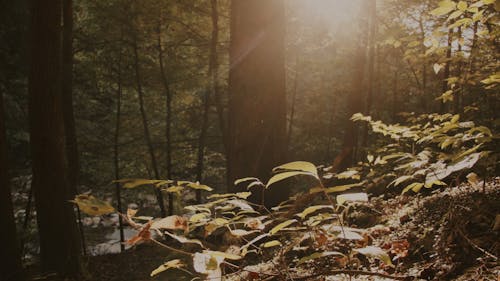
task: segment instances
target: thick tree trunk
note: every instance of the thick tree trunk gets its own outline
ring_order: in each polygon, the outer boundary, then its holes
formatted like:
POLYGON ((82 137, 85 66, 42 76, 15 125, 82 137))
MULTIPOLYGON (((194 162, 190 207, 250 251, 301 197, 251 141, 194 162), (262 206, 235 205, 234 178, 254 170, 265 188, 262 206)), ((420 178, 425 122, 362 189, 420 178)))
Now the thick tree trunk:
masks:
POLYGON ((62 276, 75 277, 80 274, 80 241, 72 204, 68 201, 72 198, 73 191, 70 187, 68 176, 69 172, 67 165, 63 108, 61 80, 62 76, 61 37, 60 27, 62 6, 60 0, 32 1, 31 44, 31 65, 29 79, 30 134, 33 175, 33 184, 37 214, 37 218, 40 240, 40 252, 42 271, 47 272, 55 272, 62 276))
MULTIPOLYGON (((372 104, 373 100, 373 96, 375 85, 375 50, 377 27, 377 21, 376 0, 370 0, 367 7, 370 21, 369 22, 368 36, 369 40, 368 45, 368 73, 366 98, 365 115, 371 115, 372 104)), ((362 147, 365 148, 368 142, 368 124, 365 124, 363 128, 362 147)))
MULTIPOLYGON (((284 55, 284 40, 285 28, 283 0, 232 0, 229 90, 230 90, 229 105, 228 178, 230 186, 236 179, 248 176, 255 176, 265 181, 269 178, 272 168, 286 161, 286 101, 284 55)), ((286 190, 275 187, 267 190, 265 196, 265 202, 268 206, 273 205, 288 197, 286 190)), ((254 193, 251 199, 255 202, 261 202, 260 198, 254 193)), ((235 187, 231 190, 238 190, 243 187, 235 187)))
MULTIPOLYGON (((343 147, 341 151, 334 160, 332 166, 334 172, 340 171, 352 165, 355 161, 358 147, 359 137, 359 129, 358 124, 350 120, 353 114, 363 112, 364 108, 363 104, 364 80, 364 73, 366 61, 366 56, 365 51, 367 47, 367 40, 367 36, 360 36, 362 37, 354 53, 352 58, 354 70, 352 76, 351 86, 352 90, 348 97, 347 106, 347 115, 344 124, 345 130, 343 140, 343 147)), ((365 0, 370 2, 372 0, 365 0)), ((369 8, 369 2, 367 5, 369 8)))
POLYGON ((0 92, 0 225, 2 225, 2 231, 0 231, 0 241, 3 241, 2 249, 0 252, 0 260, 2 260, 2 264, 0 267, 0 280, 11 281, 24 280, 23 269, 21 264, 20 247, 17 235, 13 213, 13 209, 7 163, 8 163, 7 154, 7 144, 4 120, 3 92, 0 92))

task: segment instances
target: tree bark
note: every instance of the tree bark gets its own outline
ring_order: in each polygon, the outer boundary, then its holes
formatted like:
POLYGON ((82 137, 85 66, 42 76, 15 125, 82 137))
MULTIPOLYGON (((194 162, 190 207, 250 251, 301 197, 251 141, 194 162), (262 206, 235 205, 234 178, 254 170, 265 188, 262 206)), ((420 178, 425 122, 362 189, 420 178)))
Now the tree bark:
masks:
POLYGON ((80 239, 77 228, 73 207, 69 201, 72 197, 73 191, 70 187, 68 175, 67 158, 65 138, 65 128, 61 81, 62 75, 62 46, 60 29, 62 5, 60 0, 50 0, 46 1, 32 1, 31 36, 31 65, 29 77, 30 140, 31 146, 34 191, 40 240, 40 255, 42 272, 54 272, 63 277, 78 277, 81 271, 80 256, 80 239))
MULTIPOLYGON (((257 177, 264 181, 268 179, 272 168, 286 161, 286 101, 284 55, 284 40, 285 28, 283 0, 233 0, 231 15, 231 41, 230 45, 229 104, 228 178, 230 186, 236 179, 248 176, 257 177)), ((288 197, 286 189, 274 188, 266 189, 265 202, 269 207, 288 197)), ((254 192, 250 200, 260 203, 262 198, 254 192)), ((240 190, 245 187, 231 187, 233 191, 240 190)))
POLYGON ((0 267, 0 280, 11 281, 24 280, 23 270, 21 262, 20 246, 17 234, 15 222, 13 214, 13 209, 10 185, 10 180, 8 174, 8 165, 6 131, 4 122, 5 118, 3 102, 3 93, 0 91, 0 225, 2 225, 2 231, 0 231, 0 241, 3 241, 2 249, 0 252, 0 260, 2 260, 2 264, 0 267))

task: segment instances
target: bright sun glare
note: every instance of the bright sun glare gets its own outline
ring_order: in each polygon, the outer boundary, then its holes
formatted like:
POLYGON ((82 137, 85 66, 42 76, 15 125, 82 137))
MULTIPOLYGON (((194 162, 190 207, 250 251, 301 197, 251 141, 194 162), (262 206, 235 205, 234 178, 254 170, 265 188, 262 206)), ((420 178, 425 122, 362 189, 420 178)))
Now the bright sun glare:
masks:
POLYGON ((349 23, 353 21, 355 17, 357 17, 361 2, 361 0, 299 0, 299 2, 306 12, 310 14, 314 18, 318 19, 325 22, 329 27, 334 28, 341 24, 349 23))

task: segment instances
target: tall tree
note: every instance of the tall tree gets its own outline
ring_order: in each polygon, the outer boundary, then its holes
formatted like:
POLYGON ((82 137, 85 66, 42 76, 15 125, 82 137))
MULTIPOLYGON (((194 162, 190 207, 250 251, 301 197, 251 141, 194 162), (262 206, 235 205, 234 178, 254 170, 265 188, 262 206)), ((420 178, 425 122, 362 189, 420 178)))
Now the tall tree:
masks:
POLYGON ((2 226, 2 231, 0 231, 0 238, 4 243, 2 250, 0 253, 0 259, 3 261, 0 267, 0 280, 12 281, 17 280, 23 280, 23 272, 21 264, 20 247, 16 232, 16 227, 13 214, 13 207, 11 199, 11 192, 10 188, 7 164, 7 148, 4 119, 3 93, 0 91, 0 223, 2 226))
MULTIPOLYGON (((247 176, 256 176, 265 181, 269 176, 271 169, 285 161, 286 151, 286 105, 285 82, 284 53, 284 36, 285 32, 284 19, 284 0, 233 0, 231 10, 231 41, 230 45, 229 106, 228 118, 229 126, 228 157, 228 174, 229 184, 239 178, 247 176)), ((273 205, 286 198, 287 194, 278 188, 266 190, 265 199, 266 205, 273 205)), ((253 196, 252 200, 259 202, 258 196, 253 196)))
POLYGON ((30 134, 34 190, 40 241, 40 253, 42 270, 46 272, 50 271, 62 276, 74 277, 80 274, 80 241, 74 214, 73 207, 69 201, 72 197, 72 191, 69 185, 65 136, 64 105, 62 98, 62 39, 60 26, 62 18, 62 2, 58 0, 32 1, 31 20, 31 66, 29 76, 29 90, 30 134))

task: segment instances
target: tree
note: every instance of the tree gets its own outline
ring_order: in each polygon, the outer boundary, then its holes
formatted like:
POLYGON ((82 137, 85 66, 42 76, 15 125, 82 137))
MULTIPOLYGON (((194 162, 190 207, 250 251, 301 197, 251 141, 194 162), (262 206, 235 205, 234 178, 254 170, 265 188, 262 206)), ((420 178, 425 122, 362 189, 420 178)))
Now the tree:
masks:
POLYGON ((13 207, 11 199, 11 194, 9 182, 7 162, 7 148, 4 119, 3 93, 0 92, 0 223, 3 229, 0 233, 0 240, 5 242, 0 255, 1 260, 4 261, 0 269, 0 280, 23 280, 23 272, 21 262, 20 250, 16 232, 16 227, 13 214, 13 207))
POLYGON ((77 277, 80 272, 80 241, 72 204, 70 202, 72 191, 69 184, 65 135, 65 126, 63 110, 62 89, 62 47, 60 26, 62 15, 61 1, 55 0, 42 2, 38 1, 33 1, 31 20, 31 67, 29 75, 29 92, 30 132, 33 178, 32 186, 34 190, 40 241, 40 253, 42 270, 46 272, 54 272, 62 276, 77 277))
MULTIPOLYGON (((286 105, 285 82, 284 53, 284 0, 232 0, 231 16, 230 70, 229 79, 229 100, 228 121, 229 125, 228 152, 228 177, 230 185, 236 179, 248 176, 254 176, 266 181, 269 176, 269 171, 275 166, 285 162, 286 150, 286 105)), ((265 205, 272 205, 287 197, 287 193, 276 187, 265 194, 265 205)), ((261 201, 255 195, 252 201, 261 201)), ((233 190, 240 189, 236 186, 233 190)))

